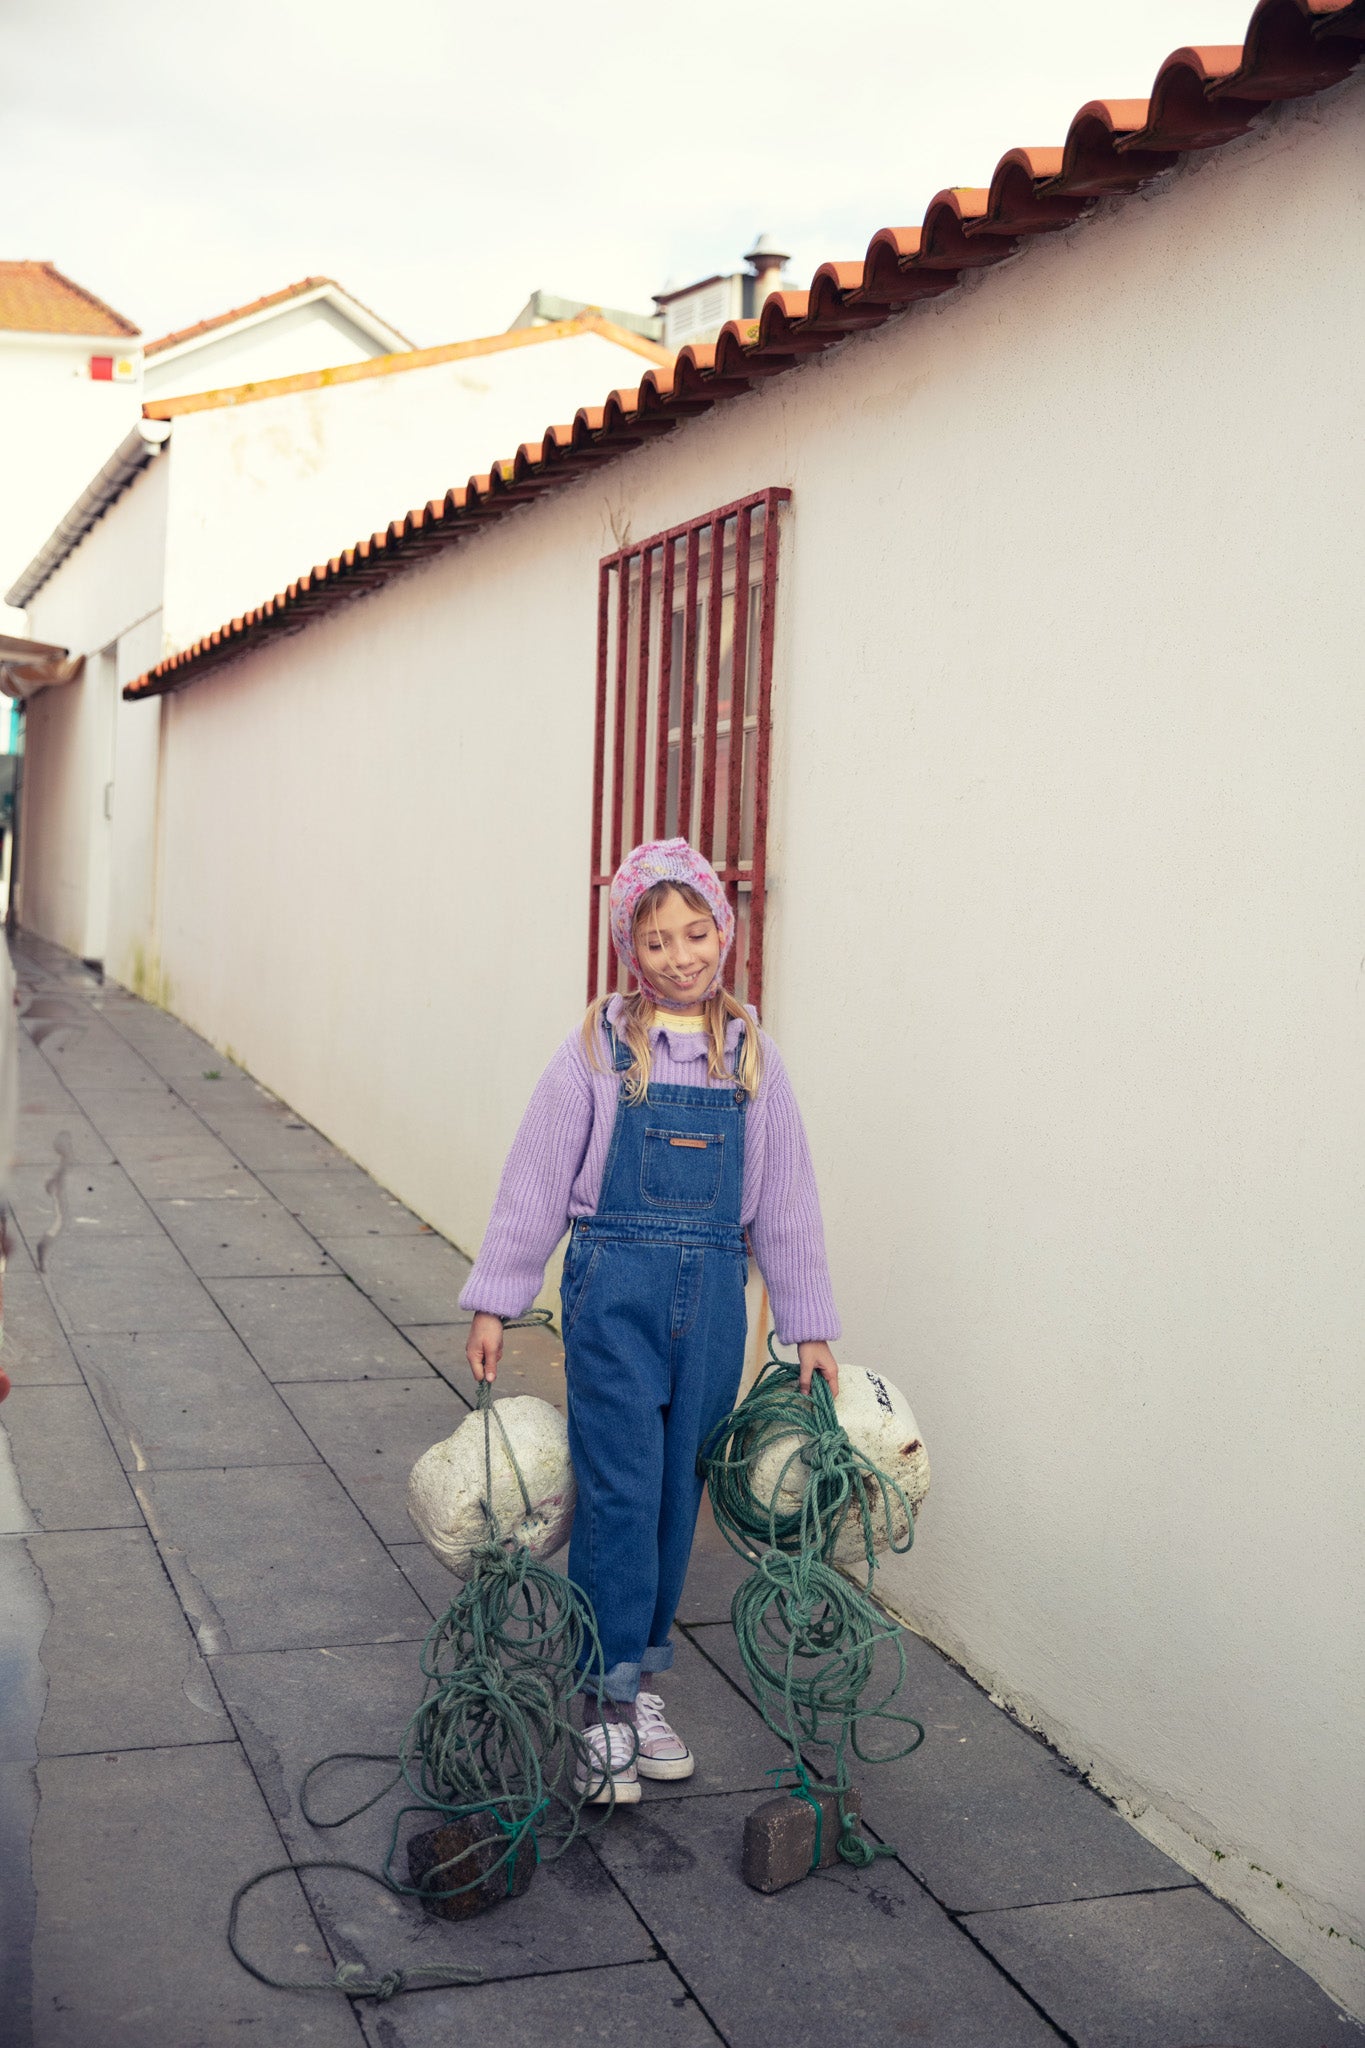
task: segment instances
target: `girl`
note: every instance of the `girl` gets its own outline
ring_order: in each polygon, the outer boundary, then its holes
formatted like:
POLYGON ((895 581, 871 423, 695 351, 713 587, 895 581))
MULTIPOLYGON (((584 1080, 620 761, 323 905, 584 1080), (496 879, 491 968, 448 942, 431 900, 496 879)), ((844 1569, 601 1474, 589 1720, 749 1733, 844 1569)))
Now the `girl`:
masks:
POLYGON ((589 1709, 588 1749, 603 1774, 581 1788, 598 1801, 637 1802, 640 1777, 673 1780, 691 1775, 695 1759, 666 1719, 660 1694, 640 1687, 672 1666, 671 1627, 687 1569, 702 1494, 696 1455, 707 1434, 735 1405, 746 1342, 747 1235, 769 1291, 779 1340, 799 1346, 802 1391, 819 1371, 837 1393, 837 1366, 828 1341, 840 1333, 828 1276, 818 1199, 803 1125, 778 1050, 721 980, 734 933, 734 914, 713 868, 681 837, 635 848, 614 877, 609 901, 613 945, 639 987, 591 1004, 582 1027, 563 1042, 536 1088, 507 1160, 485 1240, 459 1301, 474 1312, 466 1353, 476 1380, 494 1379, 502 1351, 502 1319, 523 1313, 540 1289, 547 1259, 572 1218, 561 1289, 570 1448, 578 1489, 568 1575, 591 1599, 602 1639, 605 1698, 589 1709))

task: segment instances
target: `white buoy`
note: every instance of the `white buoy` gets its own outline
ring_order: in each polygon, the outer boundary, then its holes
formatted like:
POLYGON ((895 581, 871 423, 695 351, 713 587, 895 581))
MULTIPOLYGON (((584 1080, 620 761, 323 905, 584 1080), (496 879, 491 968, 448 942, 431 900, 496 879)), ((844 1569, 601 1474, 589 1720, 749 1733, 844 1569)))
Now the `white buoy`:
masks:
MULTIPOLYGON (((898 1484, 915 1516, 930 1486, 929 1459, 908 1400, 898 1388, 875 1372, 839 1362, 839 1392, 834 1404, 837 1419, 856 1449, 898 1484)), ((788 1466, 802 1439, 796 1431, 773 1437, 748 1470, 754 1498, 769 1508, 775 1503, 780 1514, 798 1512, 809 1476, 808 1468, 798 1457, 788 1466)), ((889 1495, 890 1526, 882 1504, 881 1489, 868 1477, 874 1552, 883 1552, 892 1544, 904 1547, 910 1532, 906 1514, 894 1494, 889 1495)), ((850 1568, 865 1563, 863 1520, 855 1503, 836 1543, 832 1561, 850 1568)))
MULTIPOLYGON (((525 1394, 498 1401, 490 1428, 493 1508, 506 1549, 523 1545, 537 1561, 553 1555, 567 1539, 574 1511, 576 1494, 565 1419, 547 1402, 525 1394), (532 1505, 528 1514, 508 1451, 510 1444, 532 1505)), ((474 1550, 487 1538, 484 1416, 476 1411, 449 1437, 433 1446, 418 1459, 409 1478, 407 1504, 410 1519, 435 1556, 455 1574, 466 1576, 474 1550)))

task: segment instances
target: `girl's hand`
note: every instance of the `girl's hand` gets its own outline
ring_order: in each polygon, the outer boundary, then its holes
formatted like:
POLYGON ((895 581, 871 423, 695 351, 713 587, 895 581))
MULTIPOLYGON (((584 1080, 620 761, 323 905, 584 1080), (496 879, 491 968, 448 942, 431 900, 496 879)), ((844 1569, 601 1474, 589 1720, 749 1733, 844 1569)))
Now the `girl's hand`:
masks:
POLYGON ((492 1313, 478 1312, 474 1316, 466 1348, 466 1356, 476 1381, 492 1383, 495 1379, 503 1348, 503 1320, 492 1313))
POLYGON ((800 1342, 798 1349, 800 1372, 800 1393, 809 1395, 813 1374, 818 1372, 827 1380, 832 1395, 838 1397, 838 1367, 829 1344, 823 1340, 800 1342))

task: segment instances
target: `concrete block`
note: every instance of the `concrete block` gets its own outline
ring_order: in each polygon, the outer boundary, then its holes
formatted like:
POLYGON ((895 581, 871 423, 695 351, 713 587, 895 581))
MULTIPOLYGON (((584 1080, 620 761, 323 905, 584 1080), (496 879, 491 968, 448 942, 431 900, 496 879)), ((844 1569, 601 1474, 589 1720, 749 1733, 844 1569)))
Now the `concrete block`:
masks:
POLYGON ((422 1907, 433 1916, 451 1921, 467 1919, 511 1898, 520 1897, 529 1887, 537 1862, 533 1836, 523 1835, 511 1860, 503 1861, 507 1840, 489 1814, 457 1817, 436 1828, 413 1835, 406 1844, 410 1883, 423 1888, 422 1907))
MULTIPOLYGON (((833 1790, 813 1789, 820 1808, 820 1854, 815 1861, 817 1812, 807 1800, 784 1792, 764 1802, 745 1818, 741 1872, 746 1883, 759 1892, 772 1893, 798 1881, 814 1869, 830 1868, 838 1859, 837 1848, 841 1827, 840 1797, 833 1790)), ((844 1806, 860 1816, 862 1803, 856 1787, 844 1794, 844 1806)))

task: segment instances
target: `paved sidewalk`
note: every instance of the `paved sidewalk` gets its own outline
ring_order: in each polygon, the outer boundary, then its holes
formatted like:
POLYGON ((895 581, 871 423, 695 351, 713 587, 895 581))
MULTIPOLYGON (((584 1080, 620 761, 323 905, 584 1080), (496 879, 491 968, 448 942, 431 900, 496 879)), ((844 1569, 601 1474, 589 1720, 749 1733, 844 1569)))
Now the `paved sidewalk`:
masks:
MULTIPOLYGON (((277 1880, 243 1932, 277 1973, 326 1974, 335 1960, 477 1963, 486 1982, 376 2003, 268 1991, 237 1968, 223 1942, 228 1900, 242 1877, 291 1856, 379 1861, 388 1830, 378 1813, 321 1836, 299 1817, 298 1782, 308 1763, 336 1749, 391 1751, 420 1694, 417 1648, 452 1584, 413 1536, 402 1502, 410 1463, 469 1412, 458 1291, 468 1263, 316 1133, 186 1029, 42 943, 20 937, 23 1115, 12 1202, 20 1234, 7 1278, 4 1361, 16 1384, 0 1420, 0 2040, 6 2048, 430 2048, 484 2040, 515 2048, 560 2039, 669 2047, 1044 2048, 1332 2048, 1358 2033, 1316 1986, 1164 1857, 944 1659, 911 1636, 909 1702, 928 1727, 920 1754, 862 1778, 868 1820, 900 1853, 860 1874, 841 1867, 767 1900, 739 1881, 740 1828, 782 1754, 749 1703, 726 1616, 738 1564, 706 1526, 688 1585, 670 1699, 701 1760, 691 1782, 648 1787, 645 1802, 537 1877, 526 1897, 453 1929, 328 1872, 277 1880), (59 1212, 47 1185, 66 1158, 59 1212)), ((561 1353, 545 1332, 510 1333, 499 1392, 533 1391, 562 1404, 561 1353)))

